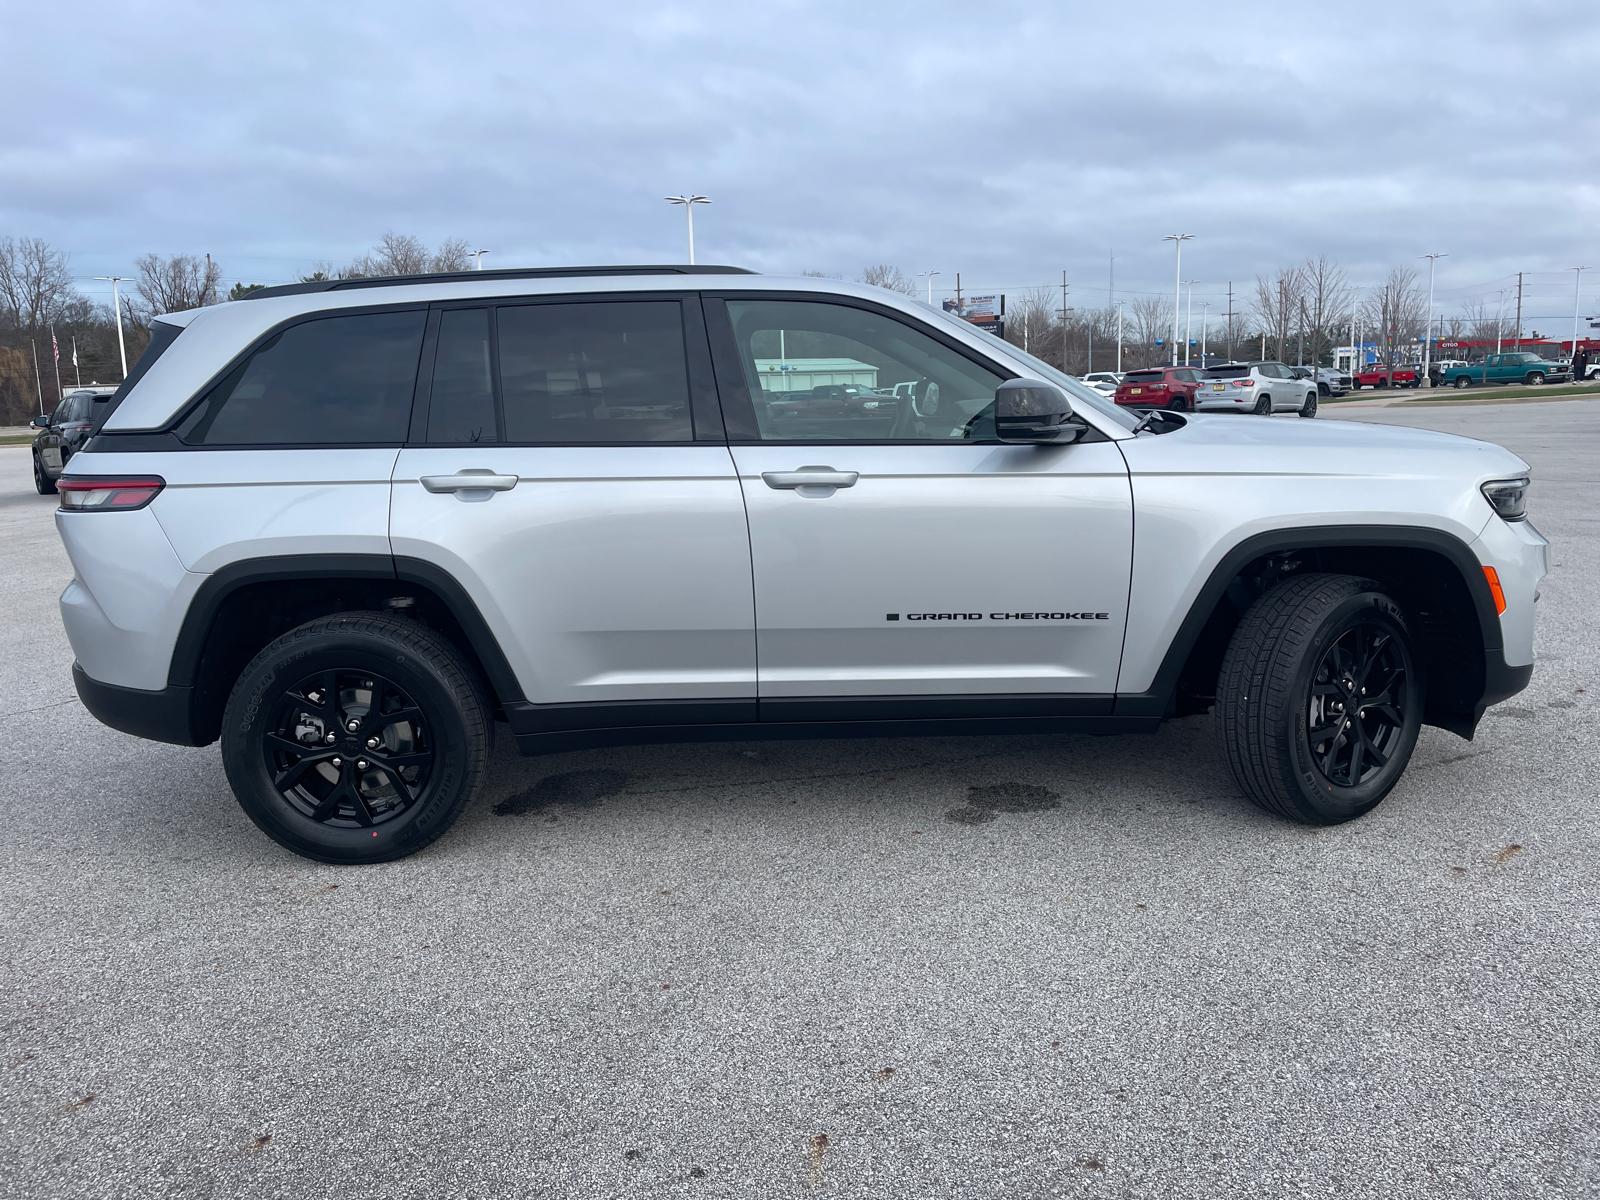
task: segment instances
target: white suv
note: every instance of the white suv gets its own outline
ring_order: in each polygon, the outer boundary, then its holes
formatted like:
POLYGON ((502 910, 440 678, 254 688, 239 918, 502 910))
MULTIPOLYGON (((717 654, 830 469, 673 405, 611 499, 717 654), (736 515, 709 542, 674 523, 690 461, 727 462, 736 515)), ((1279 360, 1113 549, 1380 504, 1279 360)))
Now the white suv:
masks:
POLYGON ((60 600, 84 705, 109 726, 163 742, 220 745, 229 782, 252 820, 287 848, 329 862, 373 862, 412 853, 446 830, 483 781, 494 722, 505 721, 524 753, 668 741, 938 733, 1135 732, 1215 707, 1222 754, 1242 791, 1264 808, 1304 822, 1335 823, 1365 813, 1395 786, 1424 722, 1470 737, 1485 707, 1522 690, 1532 673, 1534 606, 1548 545, 1524 518, 1527 465, 1500 447, 1440 434, 1342 422, 1243 422, 1204 415, 1134 414, 984 331, 877 288, 708 267, 513 271, 292 285, 156 321, 150 347, 61 481, 58 526, 76 573, 60 600), (798 403, 776 415, 760 401, 762 373, 780 361, 818 386, 835 379, 874 390, 875 403, 798 403))
POLYGON ((1202 381, 1194 399, 1197 411, 1241 411, 1262 415, 1291 410, 1304 417, 1315 417, 1318 404, 1318 389, 1314 380, 1298 378, 1293 369, 1280 362, 1230 363, 1209 368, 1202 373, 1202 381))

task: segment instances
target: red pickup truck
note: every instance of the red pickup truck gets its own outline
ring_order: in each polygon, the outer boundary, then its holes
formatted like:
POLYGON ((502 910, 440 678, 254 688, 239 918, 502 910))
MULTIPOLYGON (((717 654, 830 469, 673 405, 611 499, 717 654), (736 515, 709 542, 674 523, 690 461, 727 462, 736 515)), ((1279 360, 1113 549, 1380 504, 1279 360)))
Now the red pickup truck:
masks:
POLYGON ((1403 365, 1390 367, 1374 364, 1354 372, 1352 376, 1352 390, 1359 390, 1363 387, 1372 387, 1376 389, 1391 387, 1418 388, 1421 381, 1420 368, 1414 365, 1403 365))

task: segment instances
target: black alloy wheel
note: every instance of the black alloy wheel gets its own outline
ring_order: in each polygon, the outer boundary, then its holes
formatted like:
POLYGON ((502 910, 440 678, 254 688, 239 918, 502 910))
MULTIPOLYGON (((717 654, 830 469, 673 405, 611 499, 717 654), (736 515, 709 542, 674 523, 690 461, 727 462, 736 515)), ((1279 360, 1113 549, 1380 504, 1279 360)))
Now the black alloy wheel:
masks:
POLYGON ((49 495, 58 494, 58 489, 55 481, 48 476, 44 470, 39 455, 35 452, 32 456, 34 481, 37 493, 41 495, 49 495))
POLYGON ((1171 398, 1168 407, 1174 411, 1186 411, 1188 407, 1188 403, 1186 398, 1182 393, 1178 393, 1171 398))
POLYGON ((395 682, 372 672, 329 669, 302 680, 281 694, 262 745, 272 784, 286 803, 314 822, 340 828, 373 827, 399 817, 426 794, 435 763, 433 739, 421 710, 395 682))
POLYGON ((1298 411, 1298 415, 1303 418, 1311 419, 1316 417, 1318 409, 1318 393, 1308 391, 1303 405, 1298 411))
POLYGON ((1424 692, 1406 613, 1380 583, 1352 576, 1317 573, 1291 577, 1256 601, 1233 634, 1219 677, 1216 708, 1218 741, 1231 776, 1253 803, 1270 812, 1311 824, 1335 824, 1358 817, 1377 805, 1400 780, 1420 732, 1424 692))
POLYGON ((1328 384, 1318 382, 1318 395, 1325 397, 1331 396, 1331 390, 1328 384))
POLYGON ((1253 410, 1253 415, 1264 416, 1271 416, 1273 411, 1272 401, 1270 395, 1263 394, 1259 398, 1253 410))
POLYGON ((446 832, 471 798, 486 772, 490 729, 489 707, 475 672, 453 645, 418 622, 359 611, 317 619, 284 634, 262 650, 238 678, 225 710, 222 735, 224 766, 235 795, 256 825, 280 844, 306 857, 342 865, 386 861, 416 852, 446 832))

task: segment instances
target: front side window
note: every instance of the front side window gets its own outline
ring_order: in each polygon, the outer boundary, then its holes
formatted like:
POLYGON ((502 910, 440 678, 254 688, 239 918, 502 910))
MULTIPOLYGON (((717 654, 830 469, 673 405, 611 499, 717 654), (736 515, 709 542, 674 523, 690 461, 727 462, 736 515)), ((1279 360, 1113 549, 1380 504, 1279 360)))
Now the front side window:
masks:
POLYGON ((538 304, 503 307, 497 311, 500 383, 505 441, 528 443, 687 441, 693 438, 682 313, 679 301, 638 301, 538 304))
POLYGON ((995 389, 1006 378, 897 319, 860 308, 828 302, 729 299, 727 309, 762 440, 827 441, 959 439, 994 440, 993 406, 995 389))
POLYGON ((325 445, 403 442, 406 436, 426 316, 422 311, 321 317, 283 329, 231 371, 177 427, 183 442, 199 445, 325 445))

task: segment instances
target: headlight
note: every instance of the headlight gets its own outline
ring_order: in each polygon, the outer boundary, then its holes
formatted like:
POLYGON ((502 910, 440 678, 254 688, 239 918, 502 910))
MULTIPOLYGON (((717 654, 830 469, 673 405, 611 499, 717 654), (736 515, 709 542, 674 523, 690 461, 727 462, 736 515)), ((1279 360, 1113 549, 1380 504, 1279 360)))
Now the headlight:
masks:
POLYGON ((1481 485, 1481 492, 1502 519, 1509 522, 1527 520, 1526 495, 1531 480, 1525 476, 1516 478, 1490 481, 1481 485))

